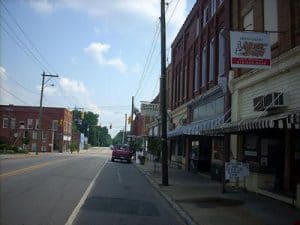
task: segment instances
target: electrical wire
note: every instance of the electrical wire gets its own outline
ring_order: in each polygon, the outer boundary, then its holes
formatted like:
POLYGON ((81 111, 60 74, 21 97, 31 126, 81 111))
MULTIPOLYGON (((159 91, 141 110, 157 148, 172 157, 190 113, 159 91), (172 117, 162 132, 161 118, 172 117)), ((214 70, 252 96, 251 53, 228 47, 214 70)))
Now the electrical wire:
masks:
POLYGON ((3 7, 7 13, 12 19, 13 21, 22 33, 23 35, 34 49, 35 49, 36 52, 48 67, 49 67, 56 73, 57 73, 53 67, 46 59, 41 53, 41 52, 34 44, 30 38, 26 33, 22 27, 17 21, 13 15, 8 9, 5 5, 3 1, 1 0, 0 1, 0 2, 3 6, 3 7))
POLYGON ((31 105, 29 104, 17 96, 6 89, 0 86, 0 90, 1 89, 12 96, 19 100, 21 102, 26 105, 31 105))

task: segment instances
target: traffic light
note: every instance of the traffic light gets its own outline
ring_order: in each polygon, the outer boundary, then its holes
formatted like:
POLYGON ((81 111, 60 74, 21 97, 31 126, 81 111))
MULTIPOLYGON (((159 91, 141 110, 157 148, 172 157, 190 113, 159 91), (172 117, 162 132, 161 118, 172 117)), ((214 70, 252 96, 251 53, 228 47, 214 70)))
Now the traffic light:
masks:
POLYGON ((130 115, 128 118, 128 124, 131 124, 132 123, 132 119, 130 115))
POLYGON ((112 129, 112 124, 110 124, 110 129, 112 129))

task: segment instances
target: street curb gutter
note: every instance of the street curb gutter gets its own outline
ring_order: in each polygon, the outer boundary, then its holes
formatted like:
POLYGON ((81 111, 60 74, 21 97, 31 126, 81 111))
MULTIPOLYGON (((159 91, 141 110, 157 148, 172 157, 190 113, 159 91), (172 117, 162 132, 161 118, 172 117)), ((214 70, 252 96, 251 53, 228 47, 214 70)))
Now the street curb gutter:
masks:
POLYGON ((134 163, 134 165, 147 179, 157 190, 166 200, 169 204, 178 214, 183 220, 184 221, 186 225, 198 225, 190 216, 187 212, 186 212, 174 201, 166 194, 162 191, 161 190, 158 184, 146 173, 141 169, 134 163))

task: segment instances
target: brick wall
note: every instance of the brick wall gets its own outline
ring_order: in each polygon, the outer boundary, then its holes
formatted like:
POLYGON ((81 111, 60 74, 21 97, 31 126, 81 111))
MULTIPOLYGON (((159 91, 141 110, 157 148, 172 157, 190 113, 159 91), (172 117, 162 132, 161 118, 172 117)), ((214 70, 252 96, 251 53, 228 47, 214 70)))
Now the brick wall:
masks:
POLYGON ((39 107, 6 105, 0 105, 0 140, 10 144, 14 144, 21 147, 23 138, 26 137, 29 139, 28 149, 33 150, 37 147, 40 151, 40 146, 43 146, 43 151, 52 151, 52 144, 54 144, 54 150, 63 151, 67 149, 70 142, 70 138, 72 129, 72 113, 66 109, 62 108, 57 108, 43 107, 42 128, 42 133, 38 127, 39 107), (8 127, 5 127, 3 123, 7 118, 8 122, 8 127), (57 127, 53 127, 53 121, 57 121, 57 127), (40 138, 41 134, 43 136, 41 145, 40 138), (12 126, 14 120, 16 126, 12 126))

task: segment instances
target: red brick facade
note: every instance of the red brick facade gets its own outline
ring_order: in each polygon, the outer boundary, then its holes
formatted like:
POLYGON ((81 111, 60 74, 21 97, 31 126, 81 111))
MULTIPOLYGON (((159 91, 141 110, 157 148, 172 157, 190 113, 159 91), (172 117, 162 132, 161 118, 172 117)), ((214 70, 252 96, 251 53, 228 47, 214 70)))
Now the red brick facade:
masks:
POLYGON ((218 79, 219 75, 226 76, 229 69, 229 63, 227 55, 229 56, 229 44, 226 43, 224 54, 225 66, 224 71, 220 74, 218 70, 219 49, 218 42, 219 38, 218 37, 219 33, 228 30, 229 26, 229 17, 224 15, 229 15, 230 11, 229 0, 219 0, 211 1, 206 0, 200 1, 198 0, 195 4, 193 8, 175 39, 172 45, 172 80, 171 109, 174 109, 196 97, 204 93, 211 88, 218 84, 218 79), (211 78, 209 77, 210 59, 213 59, 214 63, 211 78), (214 48, 210 53, 210 43, 213 42, 214 48), (202 61, 205 56, 206 61, 202 66, 202 61), (205 46, 207 50, 206 53, 202 54, 205 46), (211 2, 216 2, 213 7, 211 2), (198 66, 196 66, 196 62, 198 59, 198 66), (204 64, 206 68, 202 69, 204 64), (215 10, 211 9, 215 6, 215 10))
POLYGON ((72 123, 72 112, 71 112, 64 108, 43 107, 42 128, 42 132, 39 132, 38 124, 39 112, 39 107, 6 105, 0 105, 0 114, 1 118, 0 125, 0 140, 6 143, 13 144, 19 147, 23 145, 24 138, 28 138, 29 144, 25 146, 28 149, 34 151, 36 150, 49 152, 54 151, 60 151, 60 152, 68 150, 71 141, 72 123), (42 137, 42 144, 41 140, 42 137))

